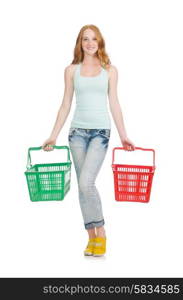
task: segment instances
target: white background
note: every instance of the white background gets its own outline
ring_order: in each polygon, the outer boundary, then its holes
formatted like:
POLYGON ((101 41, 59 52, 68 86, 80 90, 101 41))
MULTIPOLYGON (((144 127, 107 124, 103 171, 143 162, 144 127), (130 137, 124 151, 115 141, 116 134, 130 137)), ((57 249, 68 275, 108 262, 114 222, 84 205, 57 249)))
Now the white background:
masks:
MULTIPOLYGON (((183 42, 182 38, 183 20, 183 2, 178 0, 166 1, 160 0, 92 1, 88 2, 80 0, 74 1, 49 0, 13 1, 1 1, 0 8, 1 52, 0 56, 1 108, 1 150, 0 237, 0 277, 6 277, 172 277, 183 277, 182 244, 183 208, 182 175, 182 122, 183 42), (96 185, 101 195, 106 225, 107 241, 107 252, 104 258, 87 258, 82 255, 87 242, 87 233, 84 227, 79 205, 77 183, 73 164, 72 168, 71 189, 63 201, 35 203, 30 201, 25 174, 28 148, 40 145, 49 137, 62 101, 64 86, 64 68, 71 63, 76 39, 80 29, 87 24, 94 24, 99 27, 105 39, 107 52, 113 65, 117 67, 119 75, 118 88, 118 95, 128 135, 136 147, 153 148, 156 152, 156 168, 152 188, 150 203, 118 203, 114 198, 112 166, 112 148, 122 146, 111 114, 112 129, 107 155, 96 181, 96 185)), ((126 157, 130 165, 134 159, 152 165, 152 155, 143 151, 127 152, 121 151, 118 157, 121 164, 126 157)), ((65 151, 56 150, 50 153, 41 152, 32 153, 32 163, 50 160, 65 160, 65 151)), ((74 95, 72 109, 58 138, 57 145, 68 145, 68 132, 75 105, 74 95)))

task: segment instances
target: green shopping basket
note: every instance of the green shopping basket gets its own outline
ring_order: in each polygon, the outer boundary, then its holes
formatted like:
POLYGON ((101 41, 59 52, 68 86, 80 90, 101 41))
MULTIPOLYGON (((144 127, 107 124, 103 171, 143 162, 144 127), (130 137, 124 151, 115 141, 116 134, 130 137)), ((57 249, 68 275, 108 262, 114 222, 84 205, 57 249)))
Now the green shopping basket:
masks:
POLYGON ((63 200, 66 195, 70 189, 71 173, 71 165, 72 163, 70 159, 70 151, 68 146, 57 146, 53 145, 52 147, 56 149, 67 149, 67 162, 55 163, 39 164, 31 165, 31 158, 30 151, 39 150, 43 150, 42 147, 30 147, 28 150, 27 165, 27 169, 24 173, 26 177, 28 188, 30 199, 32 201, 46 201, 59 200, 63 200))

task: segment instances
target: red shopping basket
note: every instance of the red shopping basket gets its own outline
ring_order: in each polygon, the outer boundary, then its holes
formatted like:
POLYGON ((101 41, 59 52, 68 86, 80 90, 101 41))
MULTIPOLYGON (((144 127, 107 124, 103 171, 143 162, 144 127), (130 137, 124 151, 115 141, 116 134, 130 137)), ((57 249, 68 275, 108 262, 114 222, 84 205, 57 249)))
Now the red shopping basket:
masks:
POLYGON ((142 150, 149 151, 153 151, 153 166, 134 165, 120 164, 114 164, 114 158, 115 150, 119 149, 120 150, 124 150, 124 147, 114 147, 112 154, 112 167, 114 178, 115 201, 122 201, 141 202, 146 203, 144 202, 149 202, 153 177, 155 169, 155 151, 152 149, 146 149, 139 147, 135 147, 135 151, 137 149, 142 150))

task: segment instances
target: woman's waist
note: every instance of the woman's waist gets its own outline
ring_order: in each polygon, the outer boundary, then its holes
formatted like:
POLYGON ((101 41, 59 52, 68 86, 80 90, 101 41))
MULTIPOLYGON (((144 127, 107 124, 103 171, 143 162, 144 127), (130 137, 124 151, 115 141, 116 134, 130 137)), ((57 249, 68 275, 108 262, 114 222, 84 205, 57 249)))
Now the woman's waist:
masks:
POLYGON ((75 111, 80 112, 80 111, 84 111, 93 112, 91 111, 96 112, 108 112, 108 110, 107 106, 103 107, 104 106, 100 107, 86 106, 83 107, 77 106, 76 105, 75 111))

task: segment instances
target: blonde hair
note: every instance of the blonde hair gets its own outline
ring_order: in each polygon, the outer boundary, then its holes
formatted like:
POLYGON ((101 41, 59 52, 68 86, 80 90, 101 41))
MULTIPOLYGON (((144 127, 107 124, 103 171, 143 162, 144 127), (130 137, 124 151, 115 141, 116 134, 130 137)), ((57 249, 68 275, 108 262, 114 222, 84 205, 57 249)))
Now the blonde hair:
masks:
POLYGON ((72 63, 73 64, 77 64, 83 61, 84 55, 84 53, 82 47, 82 40, 83 34, 86 29, 90 29, 94 31, 95 33, 98 44, 98 49, 96 54, 99 60, 101 65, 106 69, 110 67, 108 66, 112 63, 111 62, 106 52, 105 47, 105 42, 103 37, 98 27, 94 25, 90 24, 92 25, 86 25, 81 28, 76 40, 76 44, 74 50, 74 57, 72 63))

